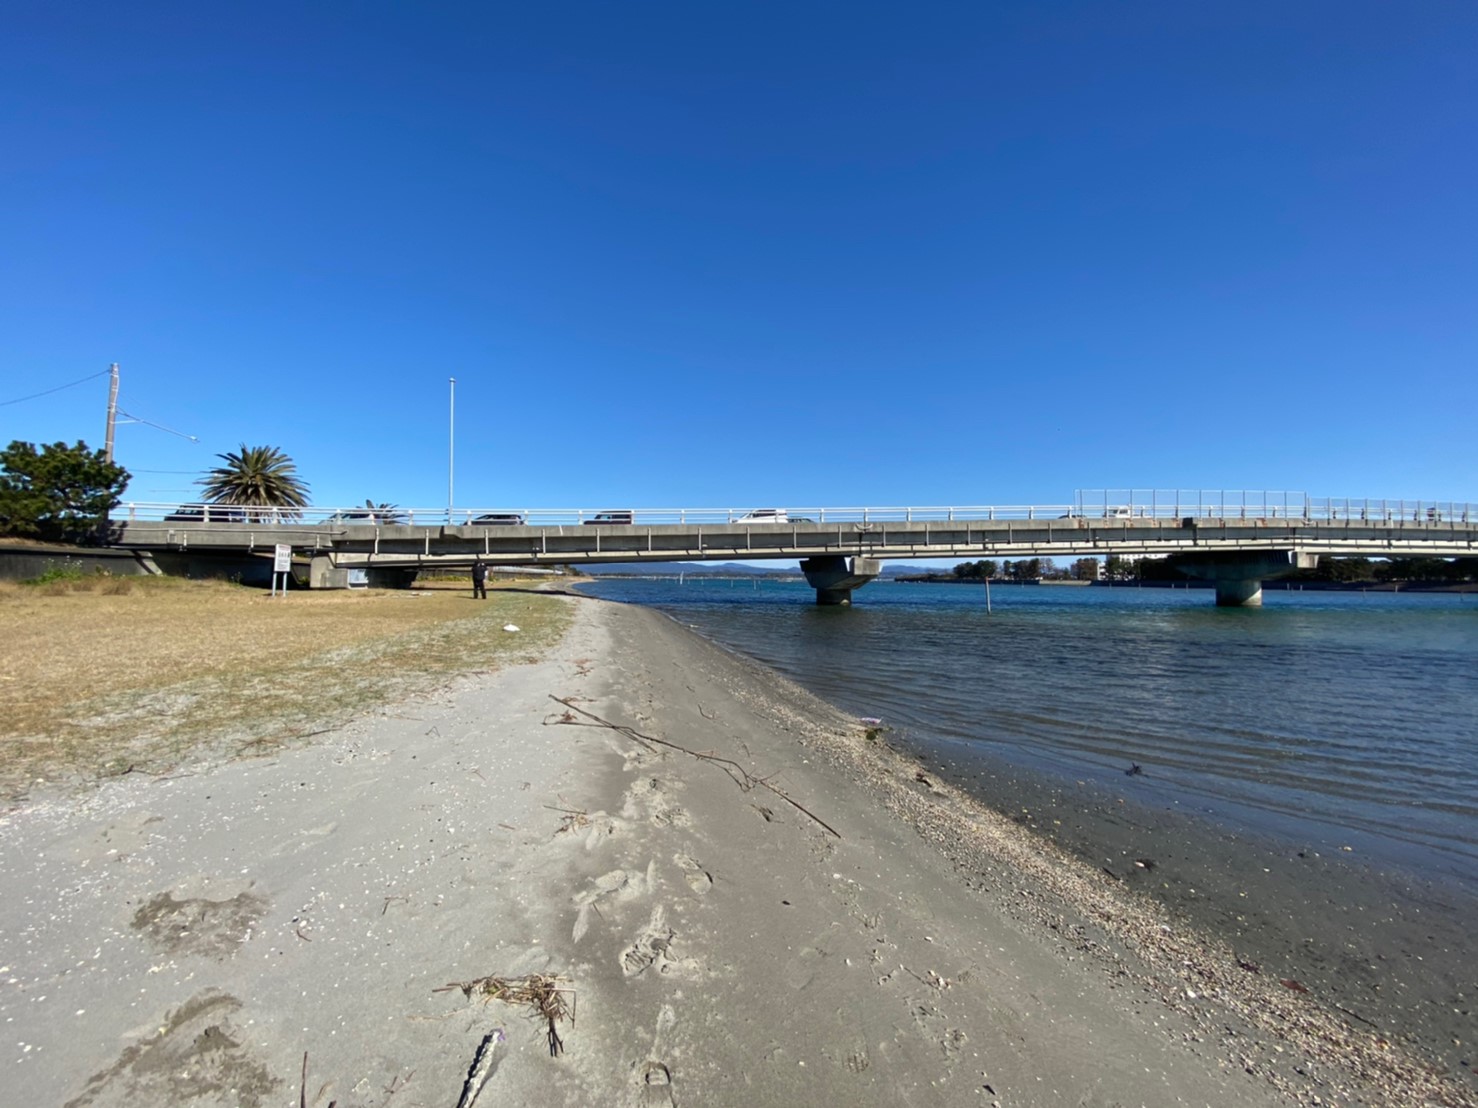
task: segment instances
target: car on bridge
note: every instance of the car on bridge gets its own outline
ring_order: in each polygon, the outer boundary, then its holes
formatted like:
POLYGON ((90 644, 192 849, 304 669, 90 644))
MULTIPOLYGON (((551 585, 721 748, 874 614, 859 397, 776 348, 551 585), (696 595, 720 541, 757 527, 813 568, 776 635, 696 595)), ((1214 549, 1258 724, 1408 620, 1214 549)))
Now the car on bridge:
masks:
POLYGON ((634 524, 634 512, 630 510, 608 510, 593 514, 587 522, 591 524, 604 525, 629 525, 634 524))
POLYGON ((367 526, 388 526, 403 522, 391 513, 369 510, 338 511, 325 519, 324 523, 334 525, 367 526))
MULTIPOLYGON (((1135 518, 1137 513, 1132 507, 1125 505, 1111 505, 1100 509, 1074 510, 1063 514, 1058 518, 1090 518, 1113 519, 1130 519, 1135 518)), ((1138 513, 1147 516, 1148 512, 1138 513)))
POLYGON ((518 526, 526 524, 526 518, 520 513, 487 513, 476 517, 471 521, 472 525, 481 526, 518 526))
POLYGON ((812 523, 816 521, 808 517, 790 517, 787 509, 779 508, 770 509, 753 509, 733 522, 742 524, 765 523, 781 524, 796 523, 812 523))
POLYGON ((213 504, 185 504, 164 517, 164 522, 221 523, 243 523, 248 522, 246 511, 241 507, 213 504))

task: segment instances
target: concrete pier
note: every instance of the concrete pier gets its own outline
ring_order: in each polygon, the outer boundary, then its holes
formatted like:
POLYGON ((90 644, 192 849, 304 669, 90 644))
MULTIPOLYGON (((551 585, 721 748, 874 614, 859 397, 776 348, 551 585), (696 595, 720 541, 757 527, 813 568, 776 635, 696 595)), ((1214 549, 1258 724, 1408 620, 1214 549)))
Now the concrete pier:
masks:
POLYGON ((816 589, 817 605, 850 605, 852 591, 875 579, 880 572, 882 563, 879 559, 860 556, 849 558, 839 555, 806 558, 799 564, 809 584, 816 589))
POLYGON ((1212 551, 1170 557, 1170 563, 1185 575, 1215 583, 1216 606, 1257 607, 1262 605, 1262 581, 1286 575, 1300 569, 1313 568, 1317 563, 1317 556, 1298 551, 1269 551, 1212 551))

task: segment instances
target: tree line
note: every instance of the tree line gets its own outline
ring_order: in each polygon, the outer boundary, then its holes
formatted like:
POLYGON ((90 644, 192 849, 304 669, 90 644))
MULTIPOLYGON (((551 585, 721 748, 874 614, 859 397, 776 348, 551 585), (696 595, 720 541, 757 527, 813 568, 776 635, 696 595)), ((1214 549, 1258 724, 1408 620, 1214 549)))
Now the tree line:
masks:
MULTIPOLYGON (((952 569, 953 579, 964 581, 1102 580, 1132 582, 1184 581, 1188 579, 1166 558, 1126 558, 1113 555, 1101 564, 1094 558, 1082 558, 1060 568, 1050 557, 997 561, 988 559, 961 562, 952 569)), ((1387 559, 1356 557, 1321 557, 1316 568, 1299 570, 1278 579, 1294 582, 1341 584, 1409 582, 1436 583, 1462 583, 1478 581, 1478 558, 1453 558, 1394 557, 1387 559)))
MULTIPOLYGON (((70 446, 63 442, 40 445, 14 439, 0 454, 0 535, 82 545, 105 542, 112 538, 108 516, 120 504, 132 474, 81 440, 70 446)), ((203 503, 268 507, 291 517, 308 504, 309 485, 297 475, 295 463, 277 447, 248 447, 243 443, 239 452, 215 455, 223 462, 200 479, 203 503)))
MULTIPOLYGON (((1321 556, 1315 568, 1298 570, 1280 577, 1279 581, 1332 584, 1383 584, 1395 582, 1464 583, 1478 580, 1478 558, 1393 557, 1386 559, 1373 559, 1359 556, 1341 557, 1321 556)), ((1105 577, 1111 580, 1138 581, 1182 581, 1186 579, 1167 558, 1128 559, 1110 556, 1105 565, 1105 577)))
POLYGON ((1100 575, 1099 564, 1096 559, 1088 558, 1079 559, 1065 567, 1059 567, 1052 558, 1033 557, 1028 559, 997 561, 988 559, 962 562, 956 565, 952 572, 956 579, 969 581, 1004 580, 1019 582, 1041 580, 1098 580, 1100 575))

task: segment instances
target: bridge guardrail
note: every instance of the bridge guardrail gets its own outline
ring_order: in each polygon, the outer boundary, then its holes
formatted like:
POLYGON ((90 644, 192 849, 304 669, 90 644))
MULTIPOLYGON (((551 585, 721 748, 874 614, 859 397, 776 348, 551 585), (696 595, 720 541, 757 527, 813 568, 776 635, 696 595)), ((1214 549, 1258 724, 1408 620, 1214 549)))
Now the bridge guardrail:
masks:
POLYGON ((785 508, 785 523, 744 521, 755 508, 453 508, 398 508, 380 513, 362 508, 310 507, 295 511, 256 506, 209 506, 209 512, 190 513, 195 504, 126 502, 110 513, 114 522, 170 522, 217 525, 290 524, 316 528, 393 525, 478 527, 474 520, 484 515, 517 516, 533 527, 578 526, 599 523, 595 517, 615 511, 630 512, 633 525, 729 525, 771 528, 832 524, 854 524, 1066 520, 1130 523, 1135 520, 1211 519, 1397 523, 1401 522, 1470 524, 1478 520, 1478 505, 1449 501, 1333 497, 1313 498, 1301 493, 1152 490, 1098 490, 1079 493, 1071 505, 820 507, 785 508))

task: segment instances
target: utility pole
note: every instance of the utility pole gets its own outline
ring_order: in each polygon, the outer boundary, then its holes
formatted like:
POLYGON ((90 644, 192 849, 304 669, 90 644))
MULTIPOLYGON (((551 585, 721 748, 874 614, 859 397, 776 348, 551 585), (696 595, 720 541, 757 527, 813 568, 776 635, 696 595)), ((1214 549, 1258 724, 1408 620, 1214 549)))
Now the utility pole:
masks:
POLYGON ((104 448, 105 460, 109 463, 113 463, 114 453, 114 434, 117 411, 117 400, 119 389, 119 363, 112 363, 110 373, 110 384, 104 448))
POLYGON ((447 521, 449 526, 453 523, 454 453, 455 407, 455 377, 450 377, 449 406, 449 461, 448 484, 448 510, 447 521))

